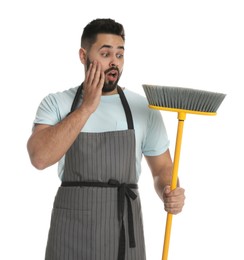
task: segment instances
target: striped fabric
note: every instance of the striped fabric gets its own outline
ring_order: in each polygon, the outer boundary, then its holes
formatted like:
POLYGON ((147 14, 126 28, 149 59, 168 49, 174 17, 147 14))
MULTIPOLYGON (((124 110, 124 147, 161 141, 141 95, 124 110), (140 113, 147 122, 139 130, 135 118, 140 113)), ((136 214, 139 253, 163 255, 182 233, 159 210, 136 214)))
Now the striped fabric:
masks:
POLYGON ((80 134, 66 155, 65 167, 64 172, 63 181, 97 181, 108 182, 109 179, 116 179, 120 182, 132 183, 136 183, 135 154, 135 141, 134 130, 125 130, 121 131, 98 133, 80 133, 80 134))
MULTIPOLYGON (((117 188, 91 187, 80 187, 60 187, 55 198, 46 252, 46 260, 117 260, 118 256, 120 225, 118 219, 118 193, 117 188)), ((125 131, 98 133, 80 133, 78 137, 67 153, 66 157, 63 181, 94 181, 107 182, 111 179, 115 179, 121 183, 131 184, 136 183, 135 158, 135 139, 134 130, 126 130, 125 131)), ((129 248, 127 212, 127 203, 125 203, 124 220, 126 237, 125 254, 125 260, 146 260, 145 252, 141 206, 137 188, 132 190, 137 196, 136 200, 131 200, 132 206, 136 248, 129 248)))

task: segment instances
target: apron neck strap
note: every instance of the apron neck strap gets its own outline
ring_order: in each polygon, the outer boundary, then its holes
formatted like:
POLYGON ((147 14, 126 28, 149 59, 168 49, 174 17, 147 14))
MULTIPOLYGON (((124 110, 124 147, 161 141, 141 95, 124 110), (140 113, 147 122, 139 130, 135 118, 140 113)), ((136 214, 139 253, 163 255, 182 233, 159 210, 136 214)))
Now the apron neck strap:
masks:
POLYGON ((83 83, 82 83, 77 90, 75 97, 72 104, 70 113, 69 114, 73 112, 77 107, 79 103, 80 98, 81 98, 83 86, 83 83))
POLYGON ((134 129, 133 120, 131 110, 129 106, 128 102, 122 89, 120 88, 122 87, 117 86, 117 90, 121 100, 126 116, 127 121, 128 129, 134 129))

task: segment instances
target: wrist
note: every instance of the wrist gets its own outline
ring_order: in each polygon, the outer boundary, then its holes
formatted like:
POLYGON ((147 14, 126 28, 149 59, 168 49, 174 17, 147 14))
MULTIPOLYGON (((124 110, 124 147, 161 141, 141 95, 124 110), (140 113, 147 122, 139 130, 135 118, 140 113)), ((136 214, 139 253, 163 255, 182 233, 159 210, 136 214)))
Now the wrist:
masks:
POLYGON ((89 107, 86 106, 82 104, 78 109, 77 109, 82 116, 82 117, 86 117, 89 118, 94 111, 89 107))

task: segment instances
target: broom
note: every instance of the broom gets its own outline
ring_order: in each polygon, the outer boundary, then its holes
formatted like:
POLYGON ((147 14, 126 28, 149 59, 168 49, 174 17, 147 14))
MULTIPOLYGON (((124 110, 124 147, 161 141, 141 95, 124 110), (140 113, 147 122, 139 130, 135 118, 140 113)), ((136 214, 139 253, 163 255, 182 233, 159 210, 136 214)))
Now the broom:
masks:
MULTIPOLYGON (((170 111, 178 113, 178 125, 175 148, 173 167, 171 186, 171 191, 177 187, 178 171, 182 139, 184 122, 187 113, 193 114, 206 115, 216 115, 216 112, 226 95, 221 93, 211 92, 202 90, 190 89, 192 88, 173 87, 142 84, 147 99, 149 104, 149 108, 159 110, 163 110, 170 111)), ((162 260, 167 260, 168 258, 169 245, 172 222, 173 215, 171 213, 167 213, 167 217, 166 224, 162 260)))

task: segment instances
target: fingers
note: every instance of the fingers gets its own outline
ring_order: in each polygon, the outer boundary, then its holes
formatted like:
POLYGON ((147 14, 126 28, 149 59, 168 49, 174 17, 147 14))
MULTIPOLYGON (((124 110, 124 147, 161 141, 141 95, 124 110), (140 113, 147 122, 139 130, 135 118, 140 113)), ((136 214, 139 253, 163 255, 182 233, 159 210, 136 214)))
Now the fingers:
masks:
POLYGON ((171 191, 169 186, 166 186, 164 189, 163 194, 163 198, 165 210, 169 213, 173 214, 177 214, 181 212, 184 205, 185 199, 185 191, 183 188, 179 188, 179 187, 171 191))
POLYGON ((103 71, 102 68, 101 64, 96 61, 93 61, 90 65, 86 74, 86 77, 85 82, 87 87, 102 88, 104 81, 105 76, 103 71))
POLYGON ((84 110, 89 113, 93 113, 97 108, 100 102, 100 97, 101 99, 103 84, 104 86, 105 77, 101 64, 96 61, 94 61, 94 62, 90 64, 88 70, 87 70, 85 79, 83 87, 84 87, 83 100, 82 104, 80 108, 84 110))

